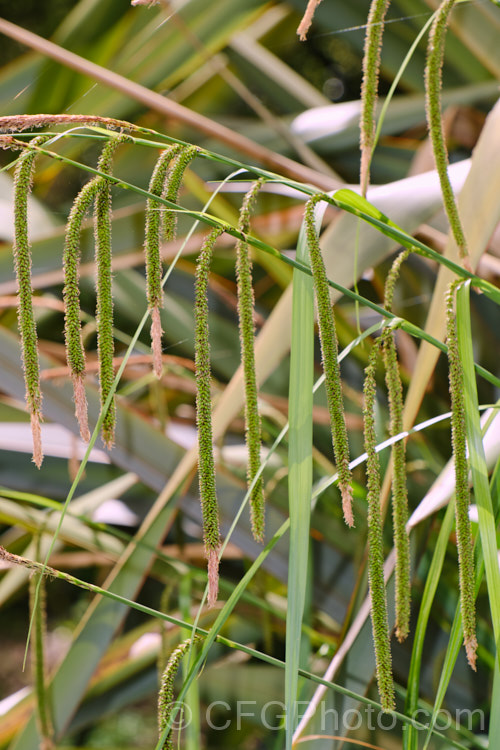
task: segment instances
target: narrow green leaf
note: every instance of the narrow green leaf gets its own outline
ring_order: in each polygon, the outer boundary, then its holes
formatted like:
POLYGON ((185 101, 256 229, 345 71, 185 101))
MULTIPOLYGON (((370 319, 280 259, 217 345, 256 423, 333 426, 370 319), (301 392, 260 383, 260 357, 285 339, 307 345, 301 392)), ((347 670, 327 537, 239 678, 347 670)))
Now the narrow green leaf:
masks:
MULTIPOLYGON (((294 270, 293 282, 292 329, 289 398, 289 497, 290 531, 286 644, 285 699, 286 707, 286 748, 291 750, 293 733, 297 719, 297 695, 301 632, 306 590, 312 484, 312 415, 313 401, 312 397, 314 352, 314 295, 312 278, 294 270)), ((297 248, 297 260, 308 266, 307 226, 303 223, 299 237, 297 248)), ((315 207, 315 230, 319 233, 326 204, 322 203, 315 207)))
POLYGON ((457 289, 456 307, 459 350, 463 368, 466 409, 466 427, 470 466, 475 499, 478 511, 480 537, 484 556, 488 594, 492 618, 494 636, 497 649, 497 661, 500 642, 500 571, 498 563, 498 553, 496 535, 495 519, 489 485, 488 474, 479 415, 477 387, 474 368, 470 311, 470 282, 466 282, 457 289))
MULTIPOLYGON (((410 669, 408 679, 405 711, 410 718, 418 707, 419 689, 423 650, 428 621, 441 573, 448 542, 454 523, 454 505, 450 501, 443 520, 427 575, 415 632, 410 669)), ((418 750, 418 733, 412 725, 408 724, 404 727, 403 742, 403 750, 418 750)))
MULTIPOLYGON (((423 750, 426 750, 432 737, 432 730, 435 725, 439 712, 443 703, 462 644, 463 638, 462 618, 460 605, 458 603, 450 633, 448 645, 441 672, 440 678, 434 701, 433 711, 431 716, 423 750)), ((499 495, 500 481, 500 458, 496 464, 491 483, 492 489, 491 493, 494 500, 495 525, 498 524, 500 509, 499 495)), ((477 558, 475 578, 475 597, 478 595, 484 574, 484 557, 479 538, 476 538, 475 543, 477 550, 477 558)), ((498 732, 493 735, 495 721, 490 724, 490 737, 498 737, 498 732)), ((495 696, 495 682, 494 684, 492 702, 493 707, 498 700, 498 695, 495 696)), ((495 661, 495 673, 498 669, 498 661, 495 661)), ((492 710, 491 717, 496 716, 492 710)))

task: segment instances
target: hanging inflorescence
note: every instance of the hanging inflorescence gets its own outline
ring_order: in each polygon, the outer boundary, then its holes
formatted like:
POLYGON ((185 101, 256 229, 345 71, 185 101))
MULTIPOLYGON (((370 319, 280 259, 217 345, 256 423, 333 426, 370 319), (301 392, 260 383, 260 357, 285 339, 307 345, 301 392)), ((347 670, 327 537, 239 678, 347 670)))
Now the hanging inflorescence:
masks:
MULTIPOLYGON (((87 211, 94 213, 97 307, 96 311, 103 440, 109 448, 113 443, 115 431, 113 306, 111 260, 111 194, 113 161, 117 147, 129 137, 115 133, 105 143, 97 166, 100 173, 84 186, 73 203, 67 223, 63 261, 64 273, 65 332, 67 359, 73 383, 76 414, 84 441, 90 438, 84 382, 86 366, 81 327, 79 279, 81 230, 87 211)), ((403 432, 403 394, 395 338, 395 325, 386 325, 372 348, 365 373, 364 396, 364 437, 367 456, 368 572, 378 684, 383 710, 392 710, 395 706, 386 590, 384 579, 383 517, 380 504, 381 485, 375 426, 376 372, 379 354, 384 364, 390 417, 390 434, 394 439, 403 432)), ((208 287, 214 246, 224 230, 222 224, 211 229, 199 253, 195 284, 195 371, 197 390, 198 470, 205 550, 208 563, 208 605, 216 604, 221 540, 217 497, 212 414, 212 382, 209 331, 208 287)), ((263 178, 254 183, 243 199, 239 217, 236 262, 240 343, 245 399, 245 427, 248 456, 247 481, 250 486, 251 528, 257 541, 264 540, 264 492, 261 474, 261 424, 254 350, 255 318, 251 255, 248 240, 252 212, 263 178)), ((161 244, 175 240, 178 194, 185 171, 200 149, 177 143, 161 151, 150 180, 146 211, 145 244, 147 302, 150 316, 153 369, 158 378, 162 372, 162 323, 163 294, 161 244)), ((333 445, 344 519, 349 526, 354 526, 352 480, 333 305, 315 223, 315 206, 327 196, 316 194, 306 203, 304 219, 318 316, 318 324, 333 445)), ((36 156, 48 136, 39 136, 25 146, 15 171, 15 229, 14 256, 19 289, 19 323, 27 402, 31 415, 35 464, 42 464, 40 425, 42 411, 36 328, 33 314, 30 248, 27 225, 27 207, 36 156)), ((452 435, 456 476, 456 517, 461 599, 465 646, 470 664, 475 667, 477 643, 475 633, 473 557, 469 516, 468 465, 466 455, 462 374, 458 351, 454 310, 454 286, 447 296, 449 377, 452 408, 452 435)), ((447 173, 447 156, 441 122, 440 92, 445 33, 454 0, 446 0, 437 12, 430 36, 426 74, 427 106, 429 128, 449 221, 462 258, 467 257, 465 240, 447 173)), ((408 513, 405 441, 397 438, 393 443, 392 514, 396 558, 395 579, 396 636, 402 641, 409 632, 411 578, 409 543, 406 527, 408 513)), ((363 110, 361 126, 361 191, 366 192, 374 143, 375 118, 383 25, 390 0, 374 0, 370 8, 363 72, 363 110)), ((164 674, 160 694, 160 734, 169 720, 168 703, 172 702, 175 671, 190 642, 185 643, 172 654, 164 674)), ((386 279, 385 306, 391 312, 396 281, 408 252, 400 253, 386 279)), ((48 722, 43 734, 50 737, 51 728, 48 722)), ((171 747, 170 734, 164 747, 171 747)))
MULTIPOLYGON (((261 475, 257 477, 260 465, 261 437, 261 423, 258 405, 258 390, 255 366, 254 341, 254 296, 252 282, 252 264, 248 244, 243 238, 237 242, 237 255, 236 262, 239 324, 242 364, 244 378, 246 439, 248 455, 247 470, 248 483, 253 486, 250 497, 252 531, 256 540, 262 542, 264 537, 265 514, 263 480, 261 475)), ((259 179, 245 195, 240 212, 238 228, 245 235, 249 232, 251 212, 259 190, 263 183, 259 179)))
POLYGON ((338 353, 338 344, 334 317, 326 272, 319 245, 314 219, 314 206, 323 197, 318 194, 307 203, 304 218, 318 314, 318 322, 328 405, 332 434, 333 449, 338 472, 338 484, 341 494, 344 519, 348 526, 354 526, 352 506, 352 475, 349 466, 349 448, 343 403, 342 389, 338 353))
MULTIPOLYGON (((40 573, 33 573, 30 578, 29 585, 29 591, 30 611, 33 622, 31 649, 31 661, 36 697, 37 724, 39 729, 41 750, 52 750, 55 746, 53 739, 54 733, 52 718, 52 709, 50 692, 47 685, 46 664, 47 617, 45 577, 40 573)), ((40 535, 36 541, 37 558, 40 554, 40 535)))
MULTIPOLYGON (((81 227, 86 214, 93 206, 94 211, 97 282, 97 324, 100 373, 101 407, 103 408, 112 391, 114 378, 113 309, 111 263, 111 186, 104 176, 97 176, 83 187, 74 202, 67 222, 64 256, 65 284, 64 289, 65 315, 65 330, 68 365, 72 375, 76 413, 82 438, 88 442, 90 435, 87 416, 87 406, 84 386, 85 356, 81 335, 79 277, 81 227)), ((160 311, 162 304, 162 268, 160 246, 163 240, 169 241, 175 238, 176 215, 153 198, 147 200, 145 252, 147 275, 147 295, 152 322, 151 331, 154 372, 161 376, 161 335, 160 311)), ((196 154, 198 148, 179 144, 165 150, 159 157, 150 182, 150 193, 175 203, 180 185, 186 167, 196 154)), ((98 170, 111 175, 113 156, 118 145, 127 140, 127 135, 118 135, 110 139, 104 147, 98 163, 98 170)), ((110 448, 114 442, 115 404, 111 399, 102 427, 103 440, 110 448)))
POLYGON ((41 146, 49 138, 46 134, 33 139, 30 145, 20 156, 17 163, 14 180, 14 234, 13 253, 19 294, 18 321, 21 343, 21 350, 26 390, 26 403, 30 414, 33 439, 33 461, 39 469, 43 459, 40 422, 42 418, 42 396, 40 384, 40 372, 37 333, 32 301, 31 260, 31 249, 28 232, 28 199, 31 192, 35 162, 38 152, 35 147, 41 146))
MULTIPOLYGON (((364 417, 365 447, 367 452, 369 575, 373 630, 379 690, 383 707, 389 710, 394 704, 390 659, 390 640, 383 572, 382 519, 380 505, 380 468, 375 448, 376 444, 374 412, 376 395, 376 361, 380 350, 384 364, 390 415, 390 435, 395 437, 403 432, 403 398, 393 326, 386 326, 372 350, 365 374, 364 394, 365 398, 364 417)), ((453 286, 447 298, 448 351, 450 388, 452 405, 452 435, 455 459, 457 544, 459 551, 460 598, 464 628, 464 641, 469 662, 474 669, 477 644, 475 632, 473 556, 469 516, 469 495, 465 435, 462 376, 458 351, 453 303, 453 286)), ((464 266, 470 270, 466 241, 448 174, 448 157, 441 115, 441 91, 445 41, 450 15, 456 0, 444 0, 437 11, 430 31, 425 72, 426 106, 429 133, 445 207, 451 230, 464 266)), ((406 527, 408 510, 406 479, 405 440, 399 439, 392 446, 392 511, 396 567, 396 635, 400 641, 407 636, 409 629, 411 583, 409 541, 406 527)), ((366 195, 375 140, 375 121, 383 29, 390 0, 372 0, 368 17, 363 64, 360 185, 362 195, 366 195)), ((408 255, 407 251, 398 256, 387 278, 385 289, 385 308, 391 311, 394 288, 401 264, 408 255)))
MULTIPOLYGON (((387 612, 387 600, 384 580, 383 523, 380 501, 381 488, 380 479, 380 463, 376 449, 377 441, 375 425, 376 385, 376 369, 378 357, 381 351, 385 367, 385 377, 388 394, 390 418, 390 436, 395 437, 402 432, 403 396, 393 327, 386 326, 372 348, 365 373, 364 394, 364 435, 367 458, 366 470, 367 478, 368 530, 368 565, 371 606, 372 628, 376 659, 378 688, 384 710, 391 710, 394 706, 394 690, 392 680, 389 624, 387 612)), ((408 516, 405 455, 405 444, 402 439, 393 444, 392 508, 394 543, 396 555, 396 585, 395 589, 396 635, 401 642, 409 633, 410 603, 410 565, 409 542, 406 526, 408 516)), ((391 311, 395 287, 401 265, 408 256, 408 251, 403 251, 396 259, 387 277, 385 287, 385 307, 391 311)))
MULTIPOLYGON (((84 383, 85 365, 85 353, 83 347, 80 320, 79 267, 80 263, 80 238, 82 223, 88 210, 94 206, 94 230, 95 242, 97 309, 96 309, 101 407, 104 408, 112 392, 114 377, 113 359, 114 353, 112 280, 111 267, 112 248, 111 243, 111 184, 104 176, 97 176, 84 186, 75 199, 67 223, 63 261, 65 278, 64 290, 66 355, 73 382, 75 410, 82 438, 86 441, 90 439, 84 383)), ((98 164, 99 171, 111 175, 114 155, 119 144, 127 140, 127 135, 118 135, 109 139, 103 148, 98 164)), ((112 398, 102 422, 102 436, 106 446, 111 447, 114 441, 115 417, 115 406, 112 398)))
POLYGON ((73 383, 75 408, 76 417, 78 422, 82 439, 87 442, 91 439, 88 425, 87 402, 85 393, 84 380, 86 361, 82 338, 80 318, 80 300, 79 277, 80 255, 80 237, 82 224, 87 212, 93 204, 98 190, 100 178, 95 178, 84 186, 73 203, 67 223, 63 261, 65 280, 63 295, 65 307, 65 326, 66 356, 73 383))
MULTIPOLYGON (((148 304, 151 317, 151 334, 153 361, 153 368, 157 378, 161 377, 162 367, 162 332, 160 311, 163 305, 161 243, 174 241, 177 223, 176 213, 149 197, 147 202, 146 215, 146 235, 145 244, 148 304)), ((198 147, 176 144, 163 151, 157 162, 150 181, 149 192, 171 202, 176 203, 182 178, 188 165, 195 157, 198 151, 198 147)))
POLYGON ((375 120, 378 91, 382 41, 385 17, 391 0, 372 0, 367 21, 363 63, 363 75, 361 97, 360 145, 361 149, 360 182, 362 195, 365 196, 369 185, 370 175, 370 166, 375 140, 376 125, 375 120))
MULTIPOLYGON (((178 707, 174 700, 174 682, 181 660, 185 655, 195 644, 201 640, 201 636, 194 636, 194 638, 187 639, 174 649, 169 658, 160 680, 160 688, 158 700, 158 726, 160 739, 162 738, 172 715, 174 709, 178 707)), ((162 746, 164 750, 174 750, 174 746, 171 728, 167 734, 162 746)))
POLYGON ((470 502, 469 479, 469 470, 467 456, 465 414, 465 393, 462 364, 459 353, 455 312, 455 296, 457 281, 450 285, 446 300, 448 361, 449 371, 449 385, 452 413, 451 422, 452 440, 455 474, 455 510, 457 545, 459 565, 459 577, 460 597, 464 642, 468 661, 472 668, 476 670, 476 655, 477 645, 475 621, 474 558, 469 511, 470 502))
POLYGON ((434 159, 440 182, 444 206, 455 241, 457 245, 460 257, 466 267, 470 267, 466 240, 461 223, 455 198, 448 174, 448 155, 442 121, 441 108, 442 71, 444 56, 446 34, 451 12, 457 0, 444 0, 437 12, 430 31, 427 53, 427 61, 425 71, 426 109, 429 133, 434 155, 434 159))
MULTIPOLYGON (((392 482, 392 509, 394 544, 396 556, 395 575, 396 635, 399 641, 403 641, 409 633, 411 584, 409 538, 406 528, 408 517, 408 503, 406 479, 406 444, 404 440, 396 440, 391 449, 393 463, 392 482)), ((388 395, 390 418, 390 436, 395 437, 403 433, 403 390, 398 362, 394 328, 387 326, 380 337, 380 342, 385 369, 385 378, 388 395)), ((410 251, 406 249, 397 256, 386 279, 385 288, 385 306, 388 311, 392 311, 394 289, 402 264, 407 258, 410 251)))
POLYGON ((216 489, 212 420, 211 373, 208 313, 208 284, 213 248, 222 231, 217 227, 210 232, 203 245, 199 255, 196 273, 195 304, 195 362, 197 393, 196 401, 197 407, 198 449, 198 470, 205 550, 208 562, 208 603, 211 607, 217 601, 220 541, 219 516, 216 489))
POLYGON ((387 601, 384 577, 383 526, 380 504, 380 467, 376 447, 377 443, 374 412, 376 400, 376 376, 377 347, 373 347, 365 373, 364 392, 364 430, 365 448, 367 455, 366 469, 367 475, 368 533, 368 571, 371 608, 372 629, 376 661, 376 670, 378 687, 382 708, 386 711, 394 710, 395 705, 394 689, 392 675, 392 665, 387 608, 387 601))

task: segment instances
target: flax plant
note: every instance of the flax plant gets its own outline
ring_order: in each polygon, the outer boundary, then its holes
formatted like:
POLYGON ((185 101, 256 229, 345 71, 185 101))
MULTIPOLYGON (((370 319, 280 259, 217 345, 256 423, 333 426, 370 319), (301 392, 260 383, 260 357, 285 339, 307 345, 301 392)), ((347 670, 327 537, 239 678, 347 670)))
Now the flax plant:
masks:
POLYGON ((473 547, 469 514, 470 499, 469 482, 469 470, 467 458, 465 408, 463 371, 459 353, 455 312, 455 294, 457 283, 450 284, 446 299, 447 338, 449 371, 449 384, 452 412, 451 423, 453 452, 455 473, 455 509, 459 575, 460 600, 463 626, 464 643, 469 664, 475 671, 477 646, 474 583, 475 579, 473 547))
MULTIPOLYGON (((28 199, 31 192, 35 162, 38 153, 28 145, 25 152, 20 156, 16 167, 14 181, 14 236, 13 251, 19 296, 18 320, 21 342, 21 350, 26 390, 26 402, 30 415, 33 440, 33 461, 39 469, 43 460, 40 422, 42 418, 42 395, 41 391, 37 333, 32 301, 31 260, 31 248, 28 233, 28 199)), ((49 138, 46 134, 32 139, 31 146, 40 146, 49 138)))
POLYGON ((339 476, 338 483, 341 494, 344 519, 348 526, 354 526, 354 519, 352 509, 352 476, 349 466, 349 448, 343 403, 341 379, 338 358, 338 342, 327 277, 314 222, 314 205, 322 198, 318 194, 307 203, 304 216, 317 308, 322 357, 331 427, 333 448, 339 476))
MULTIPOLYGON (((404 440, 398 440, 392 447, 393 468, 392 485, 392 507, 394 540, 396 556, 395 579, 396 627, 396 635, 399 641, 403 641, 407 636, 409 631, 411 587, 409 538, 406 528, 408 517, 408 504, 406 480, 406 445, 404 440)), ((381 343, 386 375, 385 376, 388 394, 390 417, 390 435, 394 437, 403 432, 403 392, 398 362, 394 330, 387 326, 381 337, 381 343)), ((388 311, 392 310, 395 283, 399 275, 401 265, 409 255, 409 249, 398 254, 387 277, 385 287, 385 306, 388 311)))
MULTIPOLYGON (((248 457, 247 477, 249 484, 253 482, 258 472, 260 464, 261 434, 261 422, 258 405, 258 388, 256 378, 254 344, 254 296, 252 284, 252 264, 248 243, 240 239, 237 243, 237 259, 236 263, 238 299, 239 331, 245 393, 245 420, 248 457)), ((262 474, 260 475, 253 488, 250 498, 252 531, 256 540, 262 542, 264 538, 265 504, 262 474)), ((249 232, 251 212, 258 193, 262 185, 262 180, 258 180, 245 195, 240 212, 238 229, 244 234, 249 232)))
POLYGON ((196 273, 195 306, 195 362, 197 393, 196 399, 199 455, 198 464, 199 485, 203 519, 203 527, 205 550, 208 561, 208 605, 213 606, 218 598, 218 577, 220 542, 219 517, 216 492, 215 467, 213 444, 211 389, 211 375, 207 291, 213 248, 222 231, 216 227, 208 235, 200 251, 196 273))
POLYGON ((462 226, 455 198, 448 173, 448 155, 442 120, 441 107, 442 73, 446 36, 450 15, 457 0, 444 0, 438 9, 430 30, 425 71, 426 109, 429 133, 434 155, 434 159, 440 182, 444 206, 455 241, 457 245, 460 257, 466 268, 470 270, 466 240, 462 226))
POLYGON ((368 365, 365 371, 364 394, 364 437, 367 456, 366 470, 367 474, 368 532, 368 571, 371 607, 372 630, 376 662, 377 683, 382 707, 384 711, 394 710, 395 700, 392 673, 392 665, 384 572, 383 531, 380 503, 380 468, 378 456, 376 452, 376 437, 374 412, 376 400, 376 364, 379 346, 375 344, 370 354, 368 365))

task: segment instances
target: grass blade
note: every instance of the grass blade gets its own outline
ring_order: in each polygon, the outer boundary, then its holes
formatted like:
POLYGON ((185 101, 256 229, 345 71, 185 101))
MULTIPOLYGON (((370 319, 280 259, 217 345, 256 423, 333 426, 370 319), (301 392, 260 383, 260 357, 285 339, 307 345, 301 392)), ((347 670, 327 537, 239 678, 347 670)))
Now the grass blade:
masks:
MULTIPOLYGON (((310 508, 312 489, 312 397, 314 350, 314 296, 312 279, 294 270, 293 284, 292 329, 289 397, 289 497, 290 531, 286 649, 285 693, 286 713, 286 749, 291 750, 293 733, 296 723, 296 707, 300 653, 301 627, 305 601, 309 542, 310 508)), ((297 248, 297 259, 308 266, 308 250, 305 224, 302 225, 297 248)), ((326 204, 320 204, 315 210, 316 231, 320 231, 321 221, 326 204)))
MULTIPOLYGON (((427 626, 442 569, 449 537, 453 528, 454 520, 454 504, 450 502, 447 508, 435 547, 434 552, 427 576, 416 627, 409 673, 405 706, 405 712, 411 717, 418 706, 419 688, 422 656, 427 626)), ((418 750, 418 734, 416 729, 410 724, 404 728, 403 743, 404 750, 418 750)))
MULTIPOLYGON (((463 638, 461 611, 460 607, 457 603, 456 610, 450 634, 449 641, 434 702, 433 710, 423 750, 427 750, 432 734, 432 730, 435 724, 451 679, 452 673, 458 657, 463 638)), ((491 494, 495 501, 495 524, 498 524, 499 508, 499 500, 498 495, 500 484, 500 460, 498 460, 493 474, 491 485, 492 489, 491 494)), ((477 555, 475 582, 475 596, 477 597, 484 574, 484 557, 480 546, 477 555)), ((490 737, 499 736, 498 731, 494 734, 496 725, 494 709, 492 708, 490 730, 490 737)), ((498 695, 495 695, 495 682, 494 682, 492 702, 493 707, 498 700, 498 695)), ((495 661, 495 681, 498 668, 498 661, 495 661)), ((479 538, 475 538, 475 545, 479 546, 479 538)))
POLYGON ((496 535, 495 519, 490 491, 478 406, 477 384, 474 371, 470 311, 470 282, 466 282, 457 289, 456 307, 459 350, 463 368, 466 412, 466 429, 473 488, 478 512, 480 537, 484 558, 488 593, 498 660, 498 648, 500 644, 500 573, 496 535))

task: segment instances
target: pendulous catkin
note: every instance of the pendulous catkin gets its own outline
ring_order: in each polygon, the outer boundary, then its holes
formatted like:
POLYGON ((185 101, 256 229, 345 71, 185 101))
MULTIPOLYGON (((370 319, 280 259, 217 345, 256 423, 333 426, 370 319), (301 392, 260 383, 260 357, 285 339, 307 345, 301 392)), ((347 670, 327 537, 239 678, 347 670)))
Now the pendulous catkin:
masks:
MULTIPOLYGON (((236 265, 237 281, 239 326, 241 353, 244 378, 246 439, 248 455, 247 477, 249 484, 253 482, 258 472, 260 465, 261 435, 261 422, 258 405, 258 390, 255 365, 254 340, 254 296, 252 282, 252 263, 248 243, 243 240, 238 240, 236 265)), ((250 498, 252 532, 256 540, 262 542, 264 538, 265 514, 265 501, 262 475, 255 482, 250 498)), ((264 182, 258 179, 245 195, 240 212, 238 229, 246 235, 249 230, 251 213, 259 190, 264 182)))
MULTIPOLYGON (((37 720, 40 736, 40 750, 50 750, 55 746, 53 740, 54 731, 53 727, 50 694, 46 681, 46 658, 45 654, 47 613, 46 608, 46 589, 44 576, 40 573, 33 573, 30 578, 29 587, 30 610, 33 621, 31 652, 32 673, 34 677, 34 685, 36 697, 36 706, 37 720)), ((37 554, 39 554, 39 537, 37 543, 37 554)))
POLYGON ((383 532, 380 503, 380 469, 378 456, 376 452, 376 437, 374 412, 376 396, 376 382, 375 375, 378 345, 375 345, 371 351, 368 365, 365 371, 364 394, 364 437, 367 456, 367 468, 368 538, 368 571, 371 607, 372 629, 376 662, 377 683, 382 707, 384 711, 392 711, 395 706, 394 688, 392 674, 392 659, 391 655, 386 593, 384 578, 383 532))
MULTIPOLYGON (((160 689, 158 699, 158 719, 159 737, 161 738, 166 728, 173 710, 176 705, 174 699, 174 682, 181 661, 191 646, 201 640, 201 636, 196 636, 182 642, 171 654, 160 680, 160 689)), ((174 750, 174 744, 172 738, 172 733, 170 729, 167 735, 162 746, 164 750, 174 750)))
MULTIPOLYGON (((170 241, 175 239, 176 215, 153 199, 148 197, 146 210, 145 250, 148 305, 151 317, 151 336, 154 374, 159 378, 162 371, 162 347, 161 343, 162 333, 160 314, 163 299, 162 280, 163 269, 161 259, 160 246, 163 240, 170 241)), ((156 196, 165 198, 173 202, 177 200, 180 184, 185 170, 191 160, 195 157, 198 150, 196 147, 185 147, 179 143, 164 150, 157 161, 149 185, 149 192, 156 196)))
MULTIPOLYGON (((406 480, 406 445, 404 440, 398 440, 392 447, 393 470, 392 485, 392 507, 394 542, 396 558, 395 575, 396 635, 399 641, 403 641, 409 632, 411 589, 409 537, 406 528, 408 517, 408 504, 406 480)), ((385 369, 385 377, 388 394, 390 417, 390 436, 396 436, 403 432, 403 391, 398 362, 394 329, 388 326, 384 330, 380 338, 385 369)), ((388 311, 392 310, 395 283, 399 275, 401 265, 408 258, 409 250, 405 250, 397 256, 387 277, 385 287, 385 306, 388 311)))
POLYGON ((446 299, 448 360, 449 370, 449 386, 451 401, 451 420, 452 440, 455 474, 455 509, 459 575, 460 600, 465 648, 469 664, 475 671, 477 646, 474 583, 474 558, 469 511, 470 497, 468 477, 469 473, 467 457, 464 388, 462 364, 459 353, 454 303, 457 282, 450 284, 446 299))
POLYGON ((338 343, 326 272, 322 257, 314 220, 314 206, 322 197, 316 196, 307 202, 304 218, 318 314, 318 321, 327 398, 331 424, 333 448, 339 477, 338 484, 341 494, 344 519, 348 526, 354 526, 354 519, 352 509, 352 475, 349 466, 349 446, 343 405, 342 388, 338 358, 338 343))
POLYGON ((444 206, 454 238, 456 242, 460 256, 465 266, 470 269, 466 239, 462 227, 455 198, 448 174, 448 155, 444 133, 441 112, 442 69, 443 65, 446 35, 451 12, 457 0, 444 0, 438 10, 430 30, 427 52, 427 59, 425 71, 426 108, 429 134, 433 150, 435 163, 440 182, 444 206))
POLYGON ((363 75, 361 95, 362 109, 360 127, 360 143, 361 151, 360 182, 362 195, 365 196, 369 185, 370 173, 370 165, 374 144, 376 128, 375 121, 376 108, 378 97, 378 89, 381 55, 381 51, 385 17, 391 0, 372 0, 368 16, 367 22, 363 62, 363 75))
POLYGON ((76 417, 79 424, 81 437, 87 443, 90 439, 90 433, 88 425, 87 406, 84 384, 84 380, 86 361, 82 339, 80 319, 80 301, 79 278, 80 254, 80 236, 82 223, 86 213, 94 202, 100 183, 101 178, 95 178, 89 182, 81 189, 72 206, 67 222, 63 260, 65 279, 63 294, 65 309, 65 326, 66 358, 72 376, 76 417))
POLYGON ((42 396, 40 384, 40 374, 37 333, 32 301, 31 262, 31 249, 28 232, 28 199, 31 192, 35 162, 38 153, 33 147, 40 146, 48 139, 49 135, 41 135, 33 139, 18 159, 14 180, 14 233, 13 254, 19 293, 18 321, 21 343, 21 349, 26 391, 26 404, 30 413, 33 442, 33 461, 39 469, 43 460, 40 423, 42 418, 42 396))
MULTIPOLYGON (((94 201, 95 249, 97 273, 97 301, 96 310, 97 330, 101 408, 103 409, 113 387, 114 377, 113 358, 114 354, 112 281, 111 264, 112 258, 111 235, 111 183, 105 178, 100 178, 94 201)), ((113 159, 117 146, 128 139, 125 134, 110 139, 103 148, 98 164, 99 171, 112 174, 113 159)), ((114 442, 116 410, 113 398, 106 411, 102 425, 102 437, 106 447, 111 448, 114 442)))
POLYGON ((195 365, 197 392, 197 418, 199 454, 198 465, 199 484, 203 521, 203 527, 205 550, 208 562, 208 605, 213 606, 217 600, 220 539, 218 506, 216 493, 215 466, 213 446, 210 351, 208 317, 208 284, 213 248, 222 230, 216 227, 208 235, 200 251, 196 273, 195 296, 195 365))

